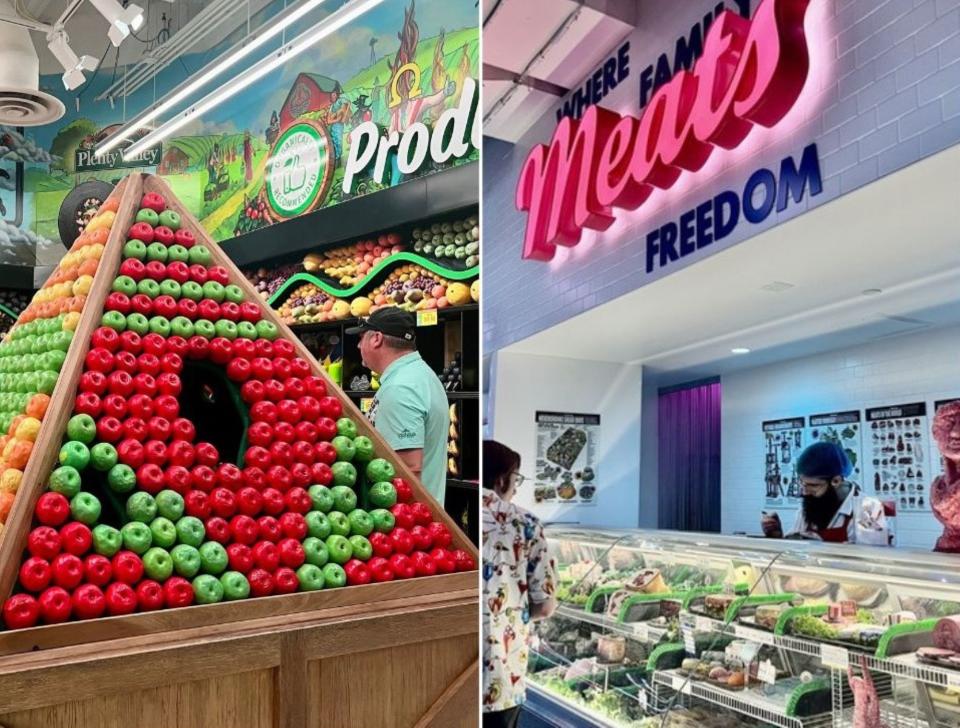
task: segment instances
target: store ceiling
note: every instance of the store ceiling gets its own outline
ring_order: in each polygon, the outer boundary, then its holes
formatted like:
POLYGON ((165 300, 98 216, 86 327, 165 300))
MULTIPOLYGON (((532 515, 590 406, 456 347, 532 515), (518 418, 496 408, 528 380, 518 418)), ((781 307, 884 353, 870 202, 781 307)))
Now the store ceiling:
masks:
POLYGON ((638 5, 637 0, 483 0, 484 66, 483 73, 484 135, 509 142, 517 142, 535 121, 557 106, 565 92, 580 83, 601 62, 616 43, 628 35, 635 25, 638 5))
POLYGON ((711 375, 960 322, 960 242, 956 225, 956 171, 960 166, 960 148, 956 146, 637 290, 509 347, 508 351, 577 358, 586 350, 594 360, 641 363, 659 372, 672 372, 675 380, 711 375), (750 347, 752 354, 732 357, 731 348, 750 347), (880 295, 863 295, 866 289, 882 289, 880 295))

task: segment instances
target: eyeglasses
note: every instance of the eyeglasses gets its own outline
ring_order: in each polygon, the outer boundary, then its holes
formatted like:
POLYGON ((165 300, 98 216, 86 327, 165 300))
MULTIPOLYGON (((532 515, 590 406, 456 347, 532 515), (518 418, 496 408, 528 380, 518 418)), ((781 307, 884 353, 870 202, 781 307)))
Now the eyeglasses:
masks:
POLYGON ((518 488, 527 480, 530 478, 518 472, 514 472, 513 475, 515 479, 515 487, 518 488))

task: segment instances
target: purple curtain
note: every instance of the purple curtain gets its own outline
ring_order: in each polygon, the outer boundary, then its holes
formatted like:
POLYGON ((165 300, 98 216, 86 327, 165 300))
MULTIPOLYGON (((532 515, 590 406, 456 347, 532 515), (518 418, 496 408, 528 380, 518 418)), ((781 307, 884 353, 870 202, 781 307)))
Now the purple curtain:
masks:
POLYGON ((720 512, 721 498, 720 454, 721 440, 721 386, 719 380, 660 391, 659 396, 658 433, 659 506, 659 528, 693 531, 719 532, 721 524, 720 512))

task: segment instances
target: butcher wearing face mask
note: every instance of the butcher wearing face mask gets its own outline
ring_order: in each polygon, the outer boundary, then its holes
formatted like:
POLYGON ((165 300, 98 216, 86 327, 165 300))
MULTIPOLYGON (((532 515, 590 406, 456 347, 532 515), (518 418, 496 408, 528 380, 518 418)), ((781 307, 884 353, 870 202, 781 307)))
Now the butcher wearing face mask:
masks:
POLYGON ((793 528, 785 537, 809 538, 834 543, 855 543, 890 546, 888 526, 883 504, 877 499, 862 496, 859 486, 847 480, 853 469, 849 459, 842 447, 833 443, 819 442, 806 447, 797 460, 797 474, 803 490, 802 502, 793 528))

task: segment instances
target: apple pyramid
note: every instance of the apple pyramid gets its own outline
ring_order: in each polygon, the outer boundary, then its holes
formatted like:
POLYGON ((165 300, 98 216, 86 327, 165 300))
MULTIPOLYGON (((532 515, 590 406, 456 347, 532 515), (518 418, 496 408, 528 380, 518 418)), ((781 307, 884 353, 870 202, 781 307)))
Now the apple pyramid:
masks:
POLYGON ((300 591, 316 590, 475 569, 475 550, 356 409, 159 179, 133 174, 124 181, 121 200, 107 202, 110 224, 95 265, 64 259, 85 269, 86 301, 45 307, 43 317, 20 321, 0 348, 0 426, 7 425, 0 478, 17 478, 18 492, 0 544, 0 592, 3 624, 9 629, 300 591), (41 352, 39 358, 63 374, 44 375, 41 382, 15 374, 19 354, 41 352), (25 461, 20 444, 33 443, 25 461), (4 407, 9 391, 18 395, 4 407))

